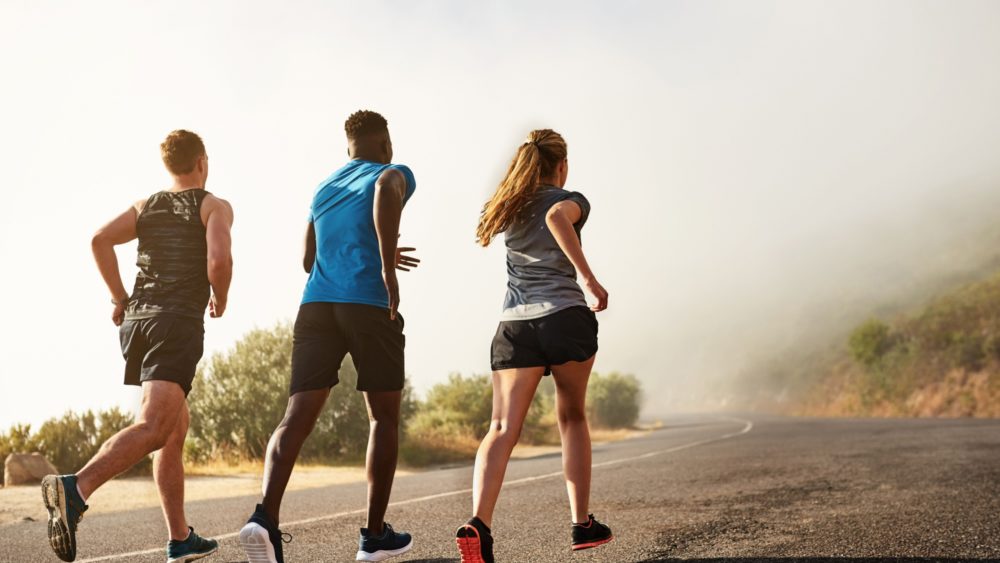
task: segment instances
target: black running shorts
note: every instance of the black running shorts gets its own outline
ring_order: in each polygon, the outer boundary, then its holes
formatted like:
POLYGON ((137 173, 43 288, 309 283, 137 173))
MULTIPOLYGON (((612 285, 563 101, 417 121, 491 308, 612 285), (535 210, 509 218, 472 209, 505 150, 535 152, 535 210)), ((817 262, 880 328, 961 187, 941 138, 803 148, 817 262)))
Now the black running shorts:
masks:
POLYGON ((357 389, 363 391, 399 391, 404 386, 404 352, 405 338, 403 334, 404 320, 398 312, 395 320, 390 319, 388 309, 363 304, 345 303, 311 302, 301 305, 294 327, 290 395, 302 391, 330 388, 339 382, 338 372, 345 355, 350 353, 357 371, 357 389))
POLYGON ((125 320, 119 328, 121 348, 126 364, 124 383, 128 385, 139 385, 143 382, 152 380, 171 381, 180 385, 186 396, 190 391, 198 363, 203 355, 204 333, 204 319, 165 315, 160 315, 150 318, 125 320))
POLYGON ((491 366, 494 371, 514 368, 545 367, 545 375, 551 374, 551 366, 558 365, 571 361, 584 361, 595 355, 598 349, 598 324, 595 313, 585 306, 574 306, 540 318, 527 320, 501 321, 492 342, 491 349, 491 366))

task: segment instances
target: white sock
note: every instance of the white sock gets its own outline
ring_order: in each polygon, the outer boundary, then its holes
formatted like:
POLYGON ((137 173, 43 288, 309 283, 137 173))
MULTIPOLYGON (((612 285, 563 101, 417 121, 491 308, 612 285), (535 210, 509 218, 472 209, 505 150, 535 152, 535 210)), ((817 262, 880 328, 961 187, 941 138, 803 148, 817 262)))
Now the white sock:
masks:
POLYGON ((82 500, 86 503, 86 498, 83 494, 80 488, 78 483, 77 482, 76 486, 78 494, 82 500))

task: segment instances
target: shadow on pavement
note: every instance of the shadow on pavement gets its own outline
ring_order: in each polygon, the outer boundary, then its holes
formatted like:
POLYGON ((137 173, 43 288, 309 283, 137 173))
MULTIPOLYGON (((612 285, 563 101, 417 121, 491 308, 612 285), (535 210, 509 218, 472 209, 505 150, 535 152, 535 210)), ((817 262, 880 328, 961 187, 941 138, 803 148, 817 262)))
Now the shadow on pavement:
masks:
POLYGON ((1000 559, 992 558, 921 557, 785 557, 767 557, 699 558, 686 558, 664 557, 645 560, 641 563, 975 563, 1000 562, 1000 559))
MULTIPOLYGON (((430 559, 414 559, 406 560, 410 563, 458 563, 459 559, 455 558, 450 559, 446 558, 432 558, 430 559)), ((248 563, 248 561, 244 559, 228 562, 226 563, 248 563)))

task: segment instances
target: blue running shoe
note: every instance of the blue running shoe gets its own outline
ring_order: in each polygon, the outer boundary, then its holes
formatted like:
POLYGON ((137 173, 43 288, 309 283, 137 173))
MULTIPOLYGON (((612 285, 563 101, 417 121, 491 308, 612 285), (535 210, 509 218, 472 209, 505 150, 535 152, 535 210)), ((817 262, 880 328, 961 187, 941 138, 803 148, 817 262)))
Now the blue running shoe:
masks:
POLYGON ((48 475, 43 478, 41 485, 43 500, 49 515, 48 524, 48 536, 51 548, 62 561, 71 562, 75 560, 77 544, 75 536, 78 524, 88 507, 79 494, 77 487, 77 477, 73 475, 48 475))
POLYGON ((378 536, 369 535, 369 529, 365 528, 360 529, 359 549, 355 560, 375 562, 383 561, 397 555, 405 553, 411 549, 413 544, 411 535, 407 533, 398 533, 394 531, 390 524, 384 522, 382 535, 378 536))
POLYGON ((282 543, 290 543, 292 535, 281 532, 266 512, 261 504, 257 504, 255 511, 240 532, 239 538, 249 563, 284 563, 282 543))
POLYGON ((216 552, 218 548, 218 542, 215 540, 203 538, 198 535, 194 532, 193 528, 189 527, 189 535, 184 541, 170 540, 167 547, 167 563, 186 563, 200 559, 216 552))

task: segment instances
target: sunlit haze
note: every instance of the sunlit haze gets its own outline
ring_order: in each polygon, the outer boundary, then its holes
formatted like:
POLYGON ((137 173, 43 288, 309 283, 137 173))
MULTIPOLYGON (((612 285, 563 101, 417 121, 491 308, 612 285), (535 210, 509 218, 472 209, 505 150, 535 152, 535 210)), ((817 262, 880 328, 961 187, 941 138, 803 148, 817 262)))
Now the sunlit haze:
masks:
MULTIPOLYGON (((306 276, 301 269, 302 240, 313 188, 347 159, 343 122, 356 109, 379 110, 388 120, 397 161, 413 168, 418 189, 403 213, 401 242, 419 248, 420 269, 400 275, 409 381, 421 393, 453 372, 485 374, 506 283, 502 240, 485 251, 473 241, 479 210, 529 129, 550 126, 569 142, 569 188, 584 193, 594 206, 582 240, 597 277, 610 292, 610 308, 600 315, 600 346, 595 370, 636 373, 646 386, 645 413, 656 415, 723 404, 725 388, 745 367, 834 316, 890 303, 896 291, 929 272, 942 275, 973 267, 984 258, 969 248, 1000 211, 1000 65, 1000 2, 432 2, 294 2, 73 3, 5 2, 0 9, 0 111, 5 213, 0 221, 0 293, 3 297, 0 428, 89 408, 136 407, 139 388, 122 386, 123 366, 109 299, 89 251, 94 230, 133 202, 170 185, 157 146, 169 130, 186 127, 203 135, 210 158, 209 191, 229 200, 235 209, 233 287, 226 317, 206 320, 206 355, 226 350, 248 330, 294 319, 306 276)), ((135 244, 119 248, 118 257, 129 289, 135 272, 135 244)))

